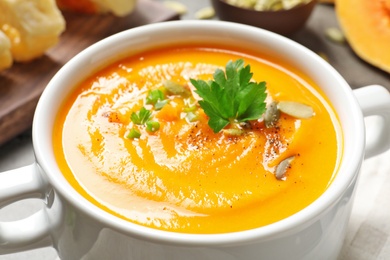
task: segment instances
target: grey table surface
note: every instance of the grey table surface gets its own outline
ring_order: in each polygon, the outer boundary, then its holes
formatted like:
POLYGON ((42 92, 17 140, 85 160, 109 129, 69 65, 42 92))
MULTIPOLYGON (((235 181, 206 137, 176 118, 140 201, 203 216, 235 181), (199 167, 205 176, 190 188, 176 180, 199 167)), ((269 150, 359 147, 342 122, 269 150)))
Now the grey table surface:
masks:
MULTIPOLYGON (((328 5, 317 5, 305 28, 290 38, 306 46, 316 52, 325 54, 330 62, 348 82, 352 88, 356 88, 372 84, 380 84, 390 90, 390 75, 379 70, 371 66, 358 58, 353 52, 347 44, 337 44, 326 39, 324 32, 326 28, 339 26, 332 6, 328 5)), ((34 162, 34 157, 31 134, 31 128, 24 133, 8 142, 0 147, 0 172, 6 171, 12 169, 30 164, 34 162)), ((42 207, 42 203, 36 199, 17 202, 0 210, 0 221, 9 221, 21 219, 37 211, 42 207)), ((0 260, 24 259, 35 260, 52 260, 58 258, 56 251, 50 247, 30 251, 0 256, 0 260)), ((182 16, 182 19, 196 19, 194 13, 203 7, 210 6, 209 0, 199 0, 195 1, 187 0, 176 0, 185 4, 188 8, 188 12, 182 16)), ((343 259, 354 259, 346 257, 343 259)))

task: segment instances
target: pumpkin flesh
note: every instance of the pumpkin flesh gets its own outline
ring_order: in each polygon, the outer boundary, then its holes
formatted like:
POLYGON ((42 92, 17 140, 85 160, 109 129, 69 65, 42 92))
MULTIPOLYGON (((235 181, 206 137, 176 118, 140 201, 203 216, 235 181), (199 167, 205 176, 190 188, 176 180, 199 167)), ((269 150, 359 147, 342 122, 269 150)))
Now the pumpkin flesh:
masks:
POLYGON ((364 1, 366 0, 336 0, 336 11, 341 26, 352 48, 360 58, 373 65, 385 71, 390 72, 390 52, 388 51, 390 46, 390 0, 364 1))

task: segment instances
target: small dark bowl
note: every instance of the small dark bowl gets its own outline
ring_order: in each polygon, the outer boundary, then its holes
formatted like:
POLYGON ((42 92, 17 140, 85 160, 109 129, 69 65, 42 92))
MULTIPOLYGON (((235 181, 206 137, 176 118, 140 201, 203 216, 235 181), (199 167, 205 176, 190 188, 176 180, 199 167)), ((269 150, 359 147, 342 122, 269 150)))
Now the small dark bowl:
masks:
POLYGON ((289 10, 271 11, 258 11, 256 10, 243 8, 231 5, 222 0, 211 0, 214 9, 219 18, 222 20, 240 23, 254 26, 268 30, 283 35, 291 35, 303 27, 310 16, 318 0, 313 0, 306 4, 297 6, 289 10))

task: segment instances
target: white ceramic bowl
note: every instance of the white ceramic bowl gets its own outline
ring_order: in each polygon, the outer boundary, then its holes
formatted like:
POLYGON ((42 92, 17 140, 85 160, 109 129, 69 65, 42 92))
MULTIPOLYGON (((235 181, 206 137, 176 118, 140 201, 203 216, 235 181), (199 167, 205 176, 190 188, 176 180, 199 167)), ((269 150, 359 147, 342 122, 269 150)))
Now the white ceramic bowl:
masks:
POLYGON ((216 259, 290 259, 336 259, 343 242, 351 208, 355 185, 365 152, 369 157, 388 149, 390 141, 384 133, 389 130, 390 106, 389 93, 383 87, 373 86, 353 91, 339 74, 327 63, 306 48, 284 37, 253 27, 226 22, 210 21, 175 21, 138 27, 110 37, 90 47, 69 61, 52 79, 45 90, 37 107, 33 125, 33 140, 37 163, 29 166, 0 174, 0 206, 9 204, 22 198, 41 197, 47 206, 32 216, 16 222, 0 223, 0 254, 50 245, 56 249, 61 259, 216 259), (322 196, 306 208, 288 218, 267 226, 245 231, 232 233, 203 235, 174 233, 152 229, 134 224, 118 218, 94 206, 73 189, 63 176, 56 163, 53 152, 52 139, 54 119, 62 101, 78 83, 95 71, 116 60, 153 47, 188 42, 220 43, 265 51, 270 55, 278 57, 305 73, 317 83, 332 102, 341 121, 344 140, 343 159, 337 177, 322 196), (378 129, 378 134, 365 149, 365 129, 362 110, 365 115, 380 115, 385 123, 378 129))

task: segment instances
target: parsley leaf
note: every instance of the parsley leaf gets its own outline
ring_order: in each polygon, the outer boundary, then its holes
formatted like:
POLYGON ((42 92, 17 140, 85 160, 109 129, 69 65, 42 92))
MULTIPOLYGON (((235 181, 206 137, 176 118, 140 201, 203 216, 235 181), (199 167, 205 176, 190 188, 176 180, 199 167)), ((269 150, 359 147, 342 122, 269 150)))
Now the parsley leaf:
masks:
POLYGON ((265 100, 267 96, 266 91, 266 82, 260 82, 258 83, 251 81, 253 74, 250 70, 250 65, 244 66, 244 61, 241 59, 234 61, 228 61, 225 71, 217 69, 213 76, 214 80, 208 82, 201 80, 190 79, 196 89, 196 93, 203 99, 198 102, 204 111, 209 117, 209 125, 216 134, 230 124, 234 124, 251 120, 259 119, 266 110, 266 105, 265 100))

